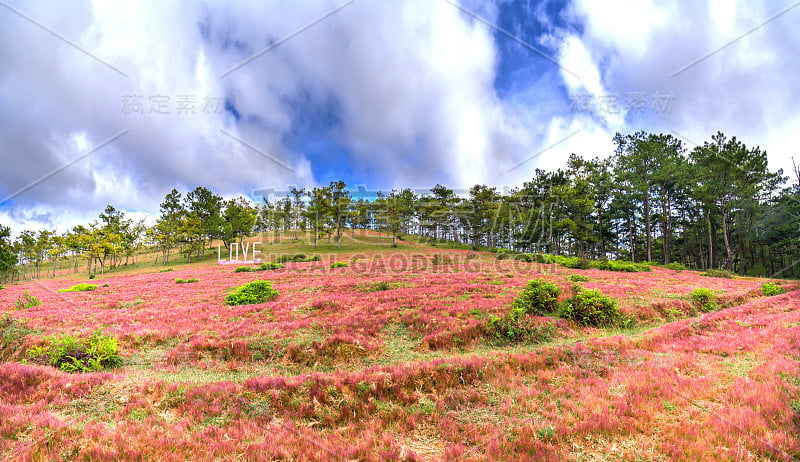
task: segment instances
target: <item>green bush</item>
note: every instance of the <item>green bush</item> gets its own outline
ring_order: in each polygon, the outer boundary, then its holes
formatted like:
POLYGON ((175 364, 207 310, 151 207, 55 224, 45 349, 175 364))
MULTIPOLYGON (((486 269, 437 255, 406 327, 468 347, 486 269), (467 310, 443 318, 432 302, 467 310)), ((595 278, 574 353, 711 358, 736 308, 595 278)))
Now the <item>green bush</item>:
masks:
POLYGON ((382 281, 375 283, 368 287, 367 292, 372 292, 383 291, 388 290, 392 288, 390 283, 386 281, 382 281))
POLYGON ((523 254, 518 254, 513 257, 515 260, 525 262, 534 262, 534 257, 532 254, 522 253, 523 254))
POLYGON ((563 261, 563 257, 557 259, 556 256, 547 254, 533 254, 532 256, 536 262, 546 264, 561 264, 558 262, 563 261))
POLYGON ((349 265, 348 263, 344 262, 335 262, 329 267, 333 269, 338 268, 348 267, 349 265))
POLYGON ((604 260, 594 261, 578 257, 571 257, 559 255, 541 254, 521 254, 514 257, 519 260, 547 264, 556 264, 573 269, 596 269, 609 271, 630 272, 644 272, 651 271, 651 267, 645 263, 635 263, 628 261, 615 260, 609 261, 604 260))
POLYGON ((256 271, 256 267, 248 266, 240 266, 235 268, 234 273, 248 272, 252 272, 256 271))
POLYGON ((281 255, 277 257, 276 261, 280 263, 292 262, 303 261, 307 258, 305 254, 297 254, 295 255, 281 255))
POLYGON ((24 291, 18 298, 15 303, 15 308, 19 310, 31 308, 43 304, 36 297, 31 295, 28 291, 24 291))
POLYGON ((574 282, 586 282, 590 280, 591 279, 587 276, 579 274, 572 274, 567 277, 568 282, 569 281, 574 282))
POLYGON ((765 283, 761 288, 762 294, 766 296, 772 296, 779 295, 785 293, 785 289, 781 286, 773 283, 765 283))
POLYGON ((436 254, 433 256, 432 263, 434 265, 438 265, 453 264, 453 260, 449 257, 444 255, 436 254))
POLYGON ((284 268, 284 265, 280 263, 276 262, 264 262, 258 267, 258 271, 275 270, 279 269, 284 268))
POLYGON ((663 266, 665 267, 665 268, 673 270, 677 272, 680 272, 684 270, 687 270, 687 267, 680 263, 676 262, 673 262, 663 266))
POLYGON ((528 313, 539 315, 555 311, 557 306, 557 299, 560 293, 560 289, 552 283, 538 279, 535 279, 528 282, 522 293, 516 297, 511 306, 512 312, 517 312, 521 314, 528 313))
POLYGON ((85 283, 80 283, 67 288, 56 291, 60 293, 67 292, 91 291, 97 290, 97 285, 85 283))
POLYGON ((703 276, 732 279, 736 275, 729 271, 722 269, 709 269, 699 275, 703 276))
MULTIPOLYGON (((175 270, 174 268, 167 268, 159 271, 159 273, 163 273, 176 271, 175 270)), ((91 277, 90 278, 91 280, 91 277)))
POLYGON ((2 290, 6 289, 6 287, 2 285, 0 285, 0 290, 2 290))
POLYGON ((27 336, 35 333, 33 329, 29 328, 25 322, 16 319, 7 314, 4 314, 0 316, 0 362, 12 360, 21 350, 27 336))
POLYGON ((200 281, 196 278, 190 278, 185 280, 180 278, 177 278, 175 281, 176 284, 195 283, 200 281))
POLYGON ((565 318, 574 320, 585 326, 605 326, 614 324, 620 318, 618 305, 617 301, 603 294, 599 290, 577 288, 575 295, 564 303, 561 312, 561 316, 565 318))
POLYGON ((539 343, 549 340, 554 336, 556 329, 554 325, 550 322, 543 323, 533 315, 522 314, 512 311, 501 318, 493 317, 489 319, 486 325, 486 329, 496 342, 503 343, 518 343, 522 342, 539 343))
POLYGON ((626 272, 648 272, 652 270, 650 266, 644 263, 637 263, 621 260, 612 260, 608 261, 595 261, 590 264, 591 268, 607 271, 626 272))
POLYGON ((94 274, 90 274, 88 278, 89 280, 90 278, 90 280, 95 278, 97 276, 94 274))
POLYGON ((302 262, 321 261, 321 257, 319 256, 308 257, 304 254, 297 254, 293 255, 281 255, 275 260, 280 263, 295 262, 302 262))
POLYGON ((586 264, 578 261, 581 260, 577 257, 573 257, 557 255, 553 255, 547 260, 551 260, 555 263, 565 267, 576 269, 588 269, 586 268, 579 268, 586 264))
POLYGON ((273 300, 279 296, 278 290, 273 289, 270 281, 262 280, 247 283, 239 287, 233 292, 227 295, 225 300, 226 304, 234 306, 239 305, 246 305, 263 303, 267 301, 273 300))
POLYGON ((505 253, 498 253, 496 257, 496 260, 505 260, 511 258, 511 255, 507 253, 503 252, 505 253))
POLYGON ((50 337, 46 345, 32 348, 28 351, 28 358, 37 363, 50 365, 66 372, 93 372, 122 366, 122 359, 118 351, 118 342, 116 338, 102 333, 102 329, 98 329, 90 336, 84 339, 79 339, 69 335, 58 337, 50 337))
POLYGON ((718 309, 718 305, 715 292, 710 289, 704 288, 699 288, 690 293, 690 298, 697 309, 704 312, 709 312, 718 309))
POLYGON ((566 266, 573 269, 589 269, 591 264, 589 260, 583 258, 579 258, 575 257, 577 258, 572 258, 568 260, 566 266))

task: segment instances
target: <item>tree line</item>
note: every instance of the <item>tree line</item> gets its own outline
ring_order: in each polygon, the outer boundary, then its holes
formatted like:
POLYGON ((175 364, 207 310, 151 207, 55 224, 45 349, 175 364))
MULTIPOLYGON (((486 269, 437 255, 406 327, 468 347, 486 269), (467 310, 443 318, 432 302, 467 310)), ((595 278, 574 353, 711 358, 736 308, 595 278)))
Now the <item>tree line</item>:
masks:
MULTIPOLYGON (((109 205, 95 222, 60 235, 52 231, 25 231, 13 242, 7 228, 0 227, 0 269, 9 277, 20 263, 28 263, 32 277, 38 277, 46 261, 54 273, 59 260, 69 255, 85 257, 90 272, 128 263, 142 246, 158 249, 164 264, 174 248, 188 261, 205 253, 212 241, 221 241, 225 246, 258 232, 269 232, 293 241, 309 234, 314 245, 323 239, 341 245, 344 230, 366 229, 389 233, 393 244, 409 233, 432 240, 467 244, 473 247, 585 257, 591 259, 622 259, 663 263, 677 262, 696 269, 723 268, 745 274, 792 276, 798 273, 797 263, 800 256, 800 195, 797 184, 787 186, 783 171, 769 172, 766 152, 720 133, 690 150, 673 135, 639 132, 614 136, 615 155, 602 159, 570 155, 565 166, 554 171, 534 170, 532 178, 516 188, 501 193, 494 187, 474 184, 465 195, 439 184, 424 193, 403 189, 379 192, 372 198, 354 198, 344 182, 336 181, 324 186, 291 190, 286 196, 256 204, 242 197, 226 200, 203 186, 184 194, 173 188, 160 204, 160 216, 152 226, 126 219, 124 213, 109 205)), ((800 170, 795 166, 794 173, 800 184, 800 170)))

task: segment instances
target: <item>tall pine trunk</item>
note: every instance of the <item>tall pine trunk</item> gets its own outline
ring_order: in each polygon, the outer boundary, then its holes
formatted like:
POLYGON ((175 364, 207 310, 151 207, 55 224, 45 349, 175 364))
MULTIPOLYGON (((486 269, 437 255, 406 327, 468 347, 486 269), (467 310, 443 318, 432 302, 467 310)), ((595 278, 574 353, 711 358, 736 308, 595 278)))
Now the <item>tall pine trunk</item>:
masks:
POLYGON ((724 244, 726 249, 726 258, 725 269, 731 272, 734 255, 730 243, 728 235, 726 213, 724 200, 721 204, 722 214, 722 227, 724 244))
POLYGON ((649 190, 645 188, 644 197, 644 210, 645 216, 646 234, 647 262, 652 261, 651 242, 651 220, 650 213, 649 194, 649 190))

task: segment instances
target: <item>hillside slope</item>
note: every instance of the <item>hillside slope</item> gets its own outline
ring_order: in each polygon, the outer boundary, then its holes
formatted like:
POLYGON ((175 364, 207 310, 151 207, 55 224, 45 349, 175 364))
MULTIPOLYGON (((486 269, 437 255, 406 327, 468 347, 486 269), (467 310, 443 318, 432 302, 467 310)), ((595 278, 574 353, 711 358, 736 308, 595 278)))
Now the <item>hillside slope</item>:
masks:
POLYGON ((330 254, 318 262, 293 262, 273 271, 233 273, 234 267, 203 263, 168 272, 122 273, 94 279, 97 291, 56 293, 77 281, 53 280, 14 285, 0 291, 2 339, 0 377, 0 456, 4 458, 114 460, 272 460, 277 458, 311 460, 791 460, 800 456, 800 290, 765 298, 759 290, 764 280, 711 278, 659 268, 647 273, 617 273, 493 259, 492 255, 467 251, 442 251, 413 247, 403 251, 330 254), (489 318, 502 316, 528 279, 541 278, 556 283, 568 297, 576 284, 566 279, 574 273, 589 279, 579 284, 614 297, 631 323, 629 327, 588 328, 563 319, 541 317, 542 326, 551 325, 537 342, 501 343, 486 328, 489 318), (32 363, 28 350, 55 335, 87 335, 99 328, 119 339, 124 366, 107 373, 70 374, 32 363), (232 307, 225 304, 225 295, 237 285, 267 278, 281 296, 265 303, 232 307), (701 286, 716 291, 720 311, 700 314, 687 295, 701 286), (14 303, 26 291, 43 304, 16 310, 14 303), (347 262, 349 267, 330 269, 333 261, 347 262), (176 278, 199 280, 190 284, 175 284, 176 278))

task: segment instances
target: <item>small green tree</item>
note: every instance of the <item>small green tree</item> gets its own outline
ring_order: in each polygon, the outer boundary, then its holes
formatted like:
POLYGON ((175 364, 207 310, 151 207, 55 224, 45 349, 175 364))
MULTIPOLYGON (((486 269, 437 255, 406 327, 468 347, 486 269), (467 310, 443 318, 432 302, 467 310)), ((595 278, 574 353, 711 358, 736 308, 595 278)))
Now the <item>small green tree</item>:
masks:
POLYGON ((512 303, 511 310, 523 313, 529 313, 539 315, 556 311, 557 305, 557 300, 561 290, 554 284, 540 279, 535 279, 528 282, 524 290, 512 303))
POLYGON ((691 293, 690 298, 699 311, 708 312, 716 310, 718 307, 716 295, 713 290, 705 288, 698 288, 691 293))
POLYGON ((185 212, 185 210, 181 202, 181 195, 176 189, 172 189, 172 191, 166 195, 160 206, 161 215, 151 233, 153 239, 161 249, 163 257, 163 264, 168 263, 168 256, 171 249, 179 239, 181 220, 185 212))
POLYGON ((761 291, 763 295, 768 297, 778 295, 785 293, 785 289, 781 286, 777 284, 771 283, 766 283, 761 286, 761 291))
POLYGON ((561 312, 562 317, 574 320, 585 326, 606 326, 614 324, 619 318, 619 311, 617 301, 603 294, 599 291, 594 289, 583 289, 577 286, 575 296, 564 302, 561 312))
POLYGON ((258 304, 273 300, 279 296, 279 292, 273 288, 270 281, 260 280, 244 284, 231 293, 226 296, 225 303, 232 306, 243 305, 258 304))
POLYGON ((0 225, 0 281, 6 282, 16 271, 15 267, 18 261, 17 256, 13 250, 10 239, 10 228, 0 225))
POLYGON ((245 237, 252 234, 257 222, 258 215, 258 211, 248 200, 243 197, 239 197, 225 202, 225 209, 223 213, 224 223, 224 239, 226 247, 233 242, 243 243, 245 237))

